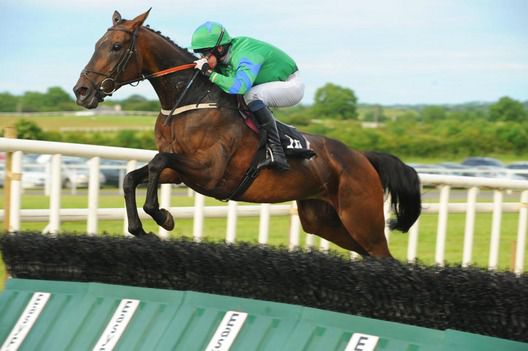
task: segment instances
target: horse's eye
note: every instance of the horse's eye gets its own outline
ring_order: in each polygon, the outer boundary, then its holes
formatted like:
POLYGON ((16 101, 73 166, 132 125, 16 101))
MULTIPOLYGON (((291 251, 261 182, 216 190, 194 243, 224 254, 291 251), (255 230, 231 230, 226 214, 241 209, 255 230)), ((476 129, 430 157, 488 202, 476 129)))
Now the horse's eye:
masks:
POLYGON ((113 44, 112 49, 112 51, 119 51, 122 47, 122 45, 120 44, 113 44))

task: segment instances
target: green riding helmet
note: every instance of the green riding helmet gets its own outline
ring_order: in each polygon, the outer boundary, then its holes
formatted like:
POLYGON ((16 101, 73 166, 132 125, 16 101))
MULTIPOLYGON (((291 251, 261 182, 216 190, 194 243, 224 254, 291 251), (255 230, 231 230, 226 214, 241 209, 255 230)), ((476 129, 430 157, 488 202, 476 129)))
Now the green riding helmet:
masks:
POLYGON ((208 21, 198 27, 194 32, 192 36, 191 47, 195 52, 197 50, 213 48, 217 46, 227 44, 231 42, 231 38, 228 33, 222 25, 218 23, 214 22, 208 21), (220 42, 218 41, 221 36, 220 42))

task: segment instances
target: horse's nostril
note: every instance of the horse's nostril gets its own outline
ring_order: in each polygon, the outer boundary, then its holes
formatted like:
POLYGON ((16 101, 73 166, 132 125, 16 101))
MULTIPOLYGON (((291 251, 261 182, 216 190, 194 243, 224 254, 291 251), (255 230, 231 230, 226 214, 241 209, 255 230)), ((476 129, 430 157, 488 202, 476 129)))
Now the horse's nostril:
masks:
POLYGON ((84 87, 82 87, 78 89, 78 92, 79 96, 85 96, 87 94, 88 88, 84 87))

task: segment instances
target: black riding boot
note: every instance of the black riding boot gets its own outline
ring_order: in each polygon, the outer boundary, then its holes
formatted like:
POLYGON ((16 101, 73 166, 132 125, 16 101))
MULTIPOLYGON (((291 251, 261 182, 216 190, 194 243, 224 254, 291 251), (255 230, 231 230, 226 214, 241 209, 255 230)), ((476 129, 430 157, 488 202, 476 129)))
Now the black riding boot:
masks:
POLYGON ((290 169, 280 141, 275 120, 271 112, 265 104, 260 99, 249 103, 248 105, 249 109, 253 112, 261 128, 265 130, 267 134, 267 140, 268 146, 271 150, 271 159, 268 166, 281 170, 286 170, 290 169))

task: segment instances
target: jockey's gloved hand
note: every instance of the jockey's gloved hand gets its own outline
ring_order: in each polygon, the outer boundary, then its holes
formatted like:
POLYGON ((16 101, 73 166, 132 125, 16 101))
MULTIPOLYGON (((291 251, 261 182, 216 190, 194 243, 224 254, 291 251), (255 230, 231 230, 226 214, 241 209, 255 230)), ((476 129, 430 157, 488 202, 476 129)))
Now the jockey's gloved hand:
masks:
POLYGON ((206 58, 202 58, 193 62, 196 64, 195 69, 199 70, 203 74, 207 76, 210 75, 210 67, 208 63, 208 59, 206 58))

